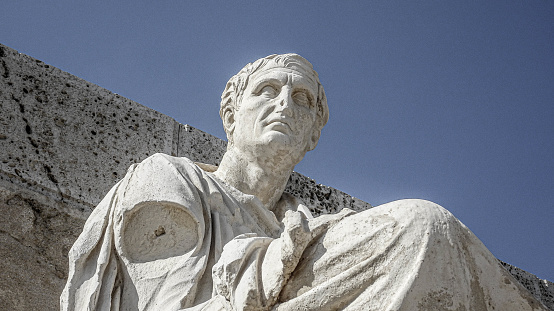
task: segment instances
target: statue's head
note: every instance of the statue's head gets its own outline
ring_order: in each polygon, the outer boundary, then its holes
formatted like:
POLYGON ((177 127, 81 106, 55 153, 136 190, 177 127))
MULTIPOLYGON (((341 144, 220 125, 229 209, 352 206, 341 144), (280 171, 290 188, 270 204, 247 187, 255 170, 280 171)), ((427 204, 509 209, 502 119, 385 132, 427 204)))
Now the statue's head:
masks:
POLYGON ((271 55, 248 64, 229 80, 222 95, 220 113, 230 146, 237 144, 236 140, 246 140, 269 141, 276 140, 282 143, 293 145, 304 153, 315 148, 322 129, 328 120, 329 114, 325 93, 317 74, 310 63, 302 57, 296 54, 285 54, 281 55, 271 55))

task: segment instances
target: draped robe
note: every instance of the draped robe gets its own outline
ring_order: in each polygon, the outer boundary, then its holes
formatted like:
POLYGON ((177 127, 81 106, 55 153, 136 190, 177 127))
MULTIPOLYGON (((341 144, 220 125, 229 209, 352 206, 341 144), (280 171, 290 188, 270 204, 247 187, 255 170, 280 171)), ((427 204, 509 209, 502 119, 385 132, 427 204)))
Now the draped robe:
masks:
POLYGON ((269 246, 283 238, 283 228, 273 212, 266 209, 257 197, 243 193, 219 180, 187 159, 157 154, 130 168, 124 179, 114 186, 89 217, 81 234, 69 253, 70 268, 68 281, 60 299, 62 310, 264 310, 443 310, 546 310, 497 261, 481 242, 462 224, 447 211, 434 203, 421 200, 404 200, 392 202, 357 214, 348 211, 312 218, 307 208, 292 196, 284 193, 276 209, 304 212, 311 226, 325 226, 325 230, 312 238, 295 270, 275 297, 266 297, 263 290, 264 278, 272 277, 262 270, 262 263, 280 260, 266 255, 269 246), (271 298, 275 303, 266 305, 271 298))

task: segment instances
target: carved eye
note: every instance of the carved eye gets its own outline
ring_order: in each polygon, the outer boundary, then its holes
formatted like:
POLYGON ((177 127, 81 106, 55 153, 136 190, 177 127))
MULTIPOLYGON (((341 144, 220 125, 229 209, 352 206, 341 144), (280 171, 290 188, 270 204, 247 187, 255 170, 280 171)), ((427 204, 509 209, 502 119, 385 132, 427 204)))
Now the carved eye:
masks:
POLYGON ((262 96, 264 96, 270 98, 275 98, 278 94, 278 92, 276 88, 271 85, 266 85, 259 91, 259 95, 262 96))
POLYGON ((311 96, 309 96, 306 92, 302 91, 297 91, 299 92, 295 92, 292 97, 295 103, 301 106, 310 107, 314 106, 313 105, 313 101, 311 100, 311 96))

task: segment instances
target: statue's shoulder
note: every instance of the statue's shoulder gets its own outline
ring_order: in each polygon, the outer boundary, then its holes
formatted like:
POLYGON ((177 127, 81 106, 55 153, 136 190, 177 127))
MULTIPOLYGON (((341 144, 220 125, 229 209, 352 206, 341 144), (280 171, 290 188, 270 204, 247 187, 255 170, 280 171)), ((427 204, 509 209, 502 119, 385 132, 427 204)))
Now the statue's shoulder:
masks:
POLYGON ((160 163, 172 165, 194 165, 194 162, 186 157, 179 157, 173 156, 163 153, 155 153, 142 161, 141 164, 144 163, 160 163))
POLYGON ((181 174, 186 174, 201 175, 202 173, 200 168, 191 160, 185 157, 178 157, 172 156, 162 153, 157 153, 148 157, 138 164, 134 164, 129 168, 129 172, 142 173, 161 175, 178 172, 181 174))

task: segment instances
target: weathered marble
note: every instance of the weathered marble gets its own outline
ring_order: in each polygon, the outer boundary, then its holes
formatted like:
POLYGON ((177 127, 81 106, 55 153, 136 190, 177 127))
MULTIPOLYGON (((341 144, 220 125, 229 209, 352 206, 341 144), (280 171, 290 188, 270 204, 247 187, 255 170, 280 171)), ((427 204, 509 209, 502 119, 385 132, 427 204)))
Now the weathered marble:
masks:
POLYGON ((441 206, 425 200, 399 200, 360 212, 344 208, 339 213, 314 217, 302 201, 284 191, 296 164, 316 146, 329 114, 325 93, 317 75, 308 61, 295 54, 269 55, 247 65, 228 82, 222 96, 220 114, 229 143, 219 166, 191 162, 188 158, 156 154, 137 164, 131 165, 124 178, 113 187, 95 209, 87 221, 83 232, 70 250, 68 280, 60 299, 62 310, 401 310, 546 310, 548 309, 514 278, 467 227, 441 206))

